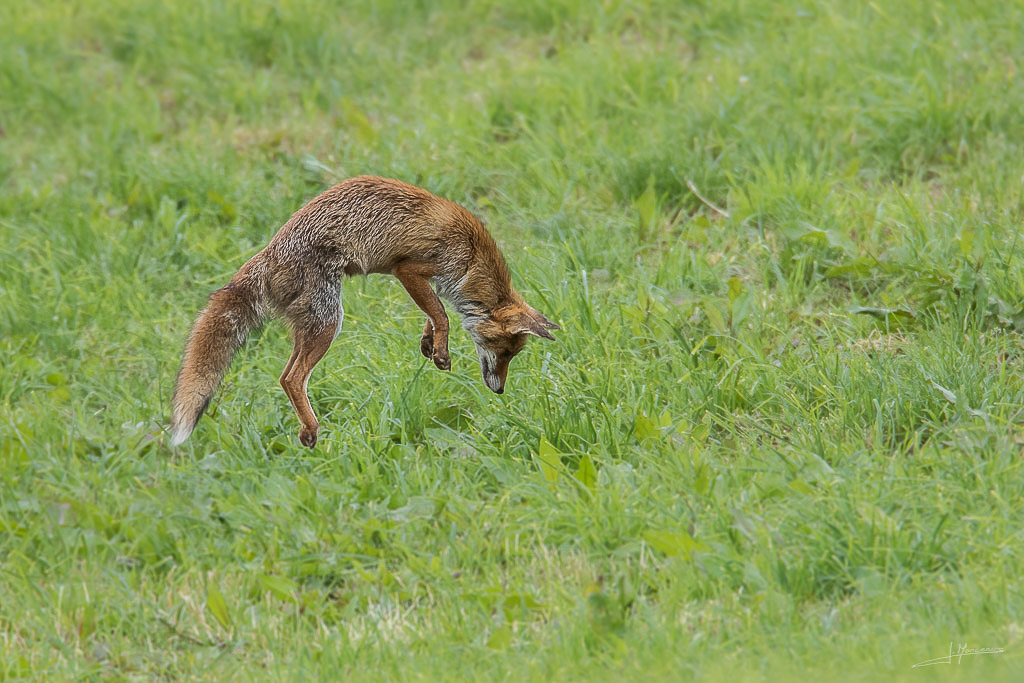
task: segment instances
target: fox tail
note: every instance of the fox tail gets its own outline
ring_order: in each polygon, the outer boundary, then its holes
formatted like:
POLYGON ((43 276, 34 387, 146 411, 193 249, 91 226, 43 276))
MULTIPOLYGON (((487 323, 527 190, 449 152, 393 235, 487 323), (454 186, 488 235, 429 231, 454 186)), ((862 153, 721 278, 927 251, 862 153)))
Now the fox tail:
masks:
POLYGON ((208 303, 199 315, 187 340, 181 366, 177 376, 172 402, 172 414, 170 428, 172 446, 179 445, 189 437, 206 408, 228 368, 235 353, 243 344, 251 331, 261 326, 267 317, 263 291, 259 278, 243 269, 228 285, 210 295, 208 303))

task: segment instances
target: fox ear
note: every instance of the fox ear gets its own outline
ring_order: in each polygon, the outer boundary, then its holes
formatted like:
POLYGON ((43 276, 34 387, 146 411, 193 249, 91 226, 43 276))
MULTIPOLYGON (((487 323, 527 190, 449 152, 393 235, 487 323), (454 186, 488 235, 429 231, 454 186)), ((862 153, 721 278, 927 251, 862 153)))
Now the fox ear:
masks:
POLYGON ((513 328, 513 333, 524 333, 551 340, 555 340, 555 338, 547 329, 559 329, 559 326, 546 319, 543 315, 530 308, 529 312, 520 315, 513 328))
POLYGON ((560 326, 558 324, 554 323, 548 319, 542 314, 534 309, 532 312, 535 318, 542 324, 544 328, 549 329, 560 329, 560 326))

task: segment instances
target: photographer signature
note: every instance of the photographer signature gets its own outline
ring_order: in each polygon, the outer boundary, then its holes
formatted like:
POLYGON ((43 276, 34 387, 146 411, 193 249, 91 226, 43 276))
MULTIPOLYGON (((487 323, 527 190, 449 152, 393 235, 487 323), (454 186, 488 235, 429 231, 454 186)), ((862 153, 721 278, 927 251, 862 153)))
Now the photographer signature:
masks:
POLYGON ((960 664, 964 656, 987 654, 996 654, 1004 652, 1004 648, 968 648, 966 643, 960 643, 954 652, 954 645, 950 641, 949 651, 948 655, 913 664, 912 668, 941 664, 950 664, 955 663, 960 664))

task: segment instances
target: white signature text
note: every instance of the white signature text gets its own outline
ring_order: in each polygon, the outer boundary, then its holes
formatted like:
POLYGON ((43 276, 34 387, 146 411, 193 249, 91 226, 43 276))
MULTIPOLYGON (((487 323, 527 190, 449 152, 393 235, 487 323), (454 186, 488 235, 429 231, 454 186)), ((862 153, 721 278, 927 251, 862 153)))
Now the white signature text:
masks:
POLYGON ((912 668, 943 664, 960 664, 964 656, 987 654, 996 654, 1004 652, 1004 648, 968 648, 966 643, 958 644, 954 651, 954 644, 950 641, 949 653, 945 656, 927 660, 912 665, 912 668))

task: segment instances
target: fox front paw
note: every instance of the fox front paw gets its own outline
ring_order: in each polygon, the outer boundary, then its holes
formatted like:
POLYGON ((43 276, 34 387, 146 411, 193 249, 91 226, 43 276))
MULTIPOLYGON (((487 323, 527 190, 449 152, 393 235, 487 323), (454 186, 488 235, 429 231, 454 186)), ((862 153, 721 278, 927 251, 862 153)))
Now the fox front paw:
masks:
POLYGON ((436 367, 442 370, 447 371, 451 369, 451 361, 447 350, 441 351, 436 349, 431 357, 436 367))
POLYGON ((312 428, 307 428, 303 427, 300 431, 299 438, 301 443, 305 446, 312 449, 317 444, 318 437, 319 425, 312 428))
POLYGON ((420 341, 420 350, 423 356, 432 361, 440 370, 450 370, 451 366, 450 357, 447 348, 447 339, 443 340, 441 344, 435 344, 435 337, 432 330, 428 333, 425 332, 420 341))

